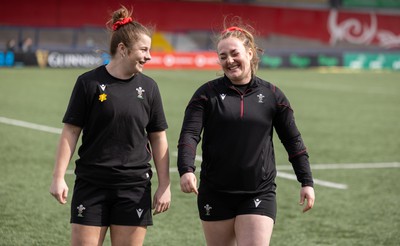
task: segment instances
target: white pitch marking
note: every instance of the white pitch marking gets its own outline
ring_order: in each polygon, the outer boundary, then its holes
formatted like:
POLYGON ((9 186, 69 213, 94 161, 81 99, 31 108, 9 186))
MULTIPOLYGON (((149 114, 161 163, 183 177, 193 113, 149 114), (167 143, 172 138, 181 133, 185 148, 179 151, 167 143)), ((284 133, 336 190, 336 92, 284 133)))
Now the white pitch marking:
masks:
MULTIPOLYGON (((332 164, 312 164, 311 166, 313 170, 318 170, 341 169, 353 169, 392 168, 400 168, 400 162, 389 162, 387 163, 354 163, 332 164)), ((1 123, 42 131, 52 133, 61 134, 62 129, 23 121, 8 118, 0 116, 0 123, 1 123)), ((314 179, 314 183, 323 186, 339 189, 346 189, 349 187, 345 184, 336 183, 317 179, 314 179)), ((292 180, 297 180, 296 176, 292 174, 287 173, 280 171, 276 172, 278 177, 284 178, 292 180)), ((277 169, 280 170, 292 170, 292 167, 288 165, 277 165, 277 169)), ((74 170, 67 170, 65 174, 74 174, 74 170)), ((195 160, 198 161, 202 160, 201 156, 196 155, 195 160)), ((170 172, 177 172, 177 168, 170 168, 170 172)), ((172 152, 175 157, 177 156, 177 152, 172 152)))
MULTIPOLYGON (((349 187, 345 184, 335 183, 333 182, 316 179, 314 177, 314 184, 331 188, 342 189, 346 189, 349 187)), ((278 171, 277 173, 277 177, 285 178, 290 180, 294 180, 297 181, 297 179, 296 175, 287 173, 285 172, 278 171)))
MULTIPOLYGON (((389 162, 385 163, 344 163, 338 164, 340 163, 334 164, 311 164, 311 169, 314 170, 322 170, 343 169, 368 169, 389 168, 400 168, 400 162, 389 162)), ((289 165, 277 165, 277 169, 280 170, 292 170, 293 168, 289 165)))
POLYGON ((66 174, 74 174, 74 170, 68 169, 67 171, 66 169, 66 174))
POLYGON ((41 131, 52 133, 61 134, 62 130, 63 129, 37 124, 13 119, 2 117, 0 115, 0 122, 6 124, 28 128, 36 130, 41 131))

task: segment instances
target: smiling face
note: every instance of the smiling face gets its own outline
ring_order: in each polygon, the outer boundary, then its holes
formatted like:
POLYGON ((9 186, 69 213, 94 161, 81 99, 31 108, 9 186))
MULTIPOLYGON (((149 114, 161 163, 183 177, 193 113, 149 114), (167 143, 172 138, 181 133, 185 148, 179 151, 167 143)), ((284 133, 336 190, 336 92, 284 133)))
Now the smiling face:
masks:
POLYGON ((151 59, 150 51, 151 45, 151 39, 148 35, 142 34, 141 34, 139 38, 136 42, 134 42, 132 46, 128 51, 126 66, 127 71, 130 73, 135 74, 139 72, 142 72, 144 64, 151 59))
POLYGON ((233 37, 228 37, 230 38, 223 39, 218 43, 217 50, 220 64, 226 76, 235 84, 245 84, 250 82, 252 74, 251 63, 253 56, 253 52, 249 49, 244 46, 242 41, 237 38, 233 37))

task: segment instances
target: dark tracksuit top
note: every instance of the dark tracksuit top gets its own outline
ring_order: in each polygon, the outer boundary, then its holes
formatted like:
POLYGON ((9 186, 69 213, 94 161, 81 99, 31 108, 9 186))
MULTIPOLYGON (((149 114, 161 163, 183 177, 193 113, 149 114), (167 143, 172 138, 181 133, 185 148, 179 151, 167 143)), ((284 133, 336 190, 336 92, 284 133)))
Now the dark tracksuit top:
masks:
POLYGON ((202 132, 202 160, 200 178, 200 186, 221 192, 232 193, 255 193, 275 189, 276 170, 273 143, 273 128, 276 131, 288 154, 298 180, 304 186, 313 186, 313 181, 308 159, 308 155, 299 131, 296 126, 290 103, 281 90, 272 84, 254 76, 248 87, 243 93, 234 86, 228 78, 224 76, 206 83, 197 90, 187 106, 178 144, 178 169, 181 176, 185 173, 195 171, 194 163, 197 146, 201 139, 202 132))

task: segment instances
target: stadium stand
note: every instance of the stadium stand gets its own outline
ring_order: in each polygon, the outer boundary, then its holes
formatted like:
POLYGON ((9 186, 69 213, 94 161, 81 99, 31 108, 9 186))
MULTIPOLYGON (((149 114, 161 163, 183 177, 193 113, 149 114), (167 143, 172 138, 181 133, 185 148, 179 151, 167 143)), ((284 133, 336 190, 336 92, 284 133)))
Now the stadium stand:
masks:
MULTIPOLYGON (((270 54, 287 53, 293 52, 302 53, 306 52, 310 53, 348 51, 387 51, 387 47, 376 45, 377 39, 372 37, 368 42, 349 42, 339 37, 332 43, 329 39, 326 20, 322 22, 321 18, 330 18, 330 11, 344 0, 232 0, 174 1, 170 0, 148 1, 121 1, 122 4, 134 5, 135 9, 140 9, 137 14, 142 23, 155 24, 157 32, 153 39, 153 51, 208 51, 214 49, 212 38, 215 30, 225 15, 238 15, 256 25, 256 29, 261 32, 257 39, 262 48, 270 54)), ((38 0, 38 5, 33 12, 22 2, 21 17, 17 18, 11 13, 7 12, 0 17, 0 50, 5 50, 8 41, 13 39, 19 42, 28 37, 32 37, 34 50, 54 50, 68 52, 89 52, 95 50, 108 50, 108 32, 104 27, 108 17, 99 15, 91 12, 81 15, 79 11, 90 10, 94 1, 90 0, 83 2, 72 0, 67 3, 62 2, 55 4, 50 0, 38 0)), ((372 26, 374 19, 365 13, 382 13, 384 8, 370 8, 360 8, 358 12, 354 12, 354 16, 344 9, 340 9, 346 18, 357 18, 362 22, 363 28, 372 26)), ((96 2, 97 12, 107 13, 114 6, 118 6, 120 2, 101 0, 96 2)), ((379 17, 397 32, 392 35, 397 35, 399 27, 390 23, 389 17, 384 14, 379 17)), ((16 9, 16 3, 9 1, 3 4, 5 9, 16 9)), ((399 7, 393 16, 395 22, 400 20, 399 7)), ((399 50, 400 44, 393 49, 399 50)), ((388 13, 394 13, 392 8, 388 13)))

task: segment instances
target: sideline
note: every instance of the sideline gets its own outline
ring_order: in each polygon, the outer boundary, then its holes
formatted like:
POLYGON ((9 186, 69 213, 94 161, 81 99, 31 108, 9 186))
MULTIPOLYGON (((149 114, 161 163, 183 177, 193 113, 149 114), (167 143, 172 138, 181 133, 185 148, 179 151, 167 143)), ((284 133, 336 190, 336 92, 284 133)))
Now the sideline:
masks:
MULTIPOLYGON (((389 162, 387 163, 354 163, 332 164, 311 164, 312 170, 321 170, 344 169, 360 169, 393 168, 400 168, 400 162, 389 162)), ((0 116, 0 123, 27 128, 50 133, 61 134, 62 129, 23 121, 8 118, 0 116)), ((296 175, 285 172, 282 172, 282 170, 286 171, 293 170, 290 165, 277 165, 277 177, 283 178, 291 180, 297 180, 296 175)), ((314 179, 314 183, 321 186, 338 189, 346 189, 348 188, 347 184, 344 184, 327 181, 316 179, 314 179)), ((170 168, 170 172, 173 173, 177 172, 177 168, 170 168)), ((202 160, 201 156, 196 155, 195 160, 200 161, 202 160)), ((66 174, 74 174, 74 170, 67 170, 66 174)), ((176 151, 171 154, 175 157, 177 157, 177 153, 176 151)))

